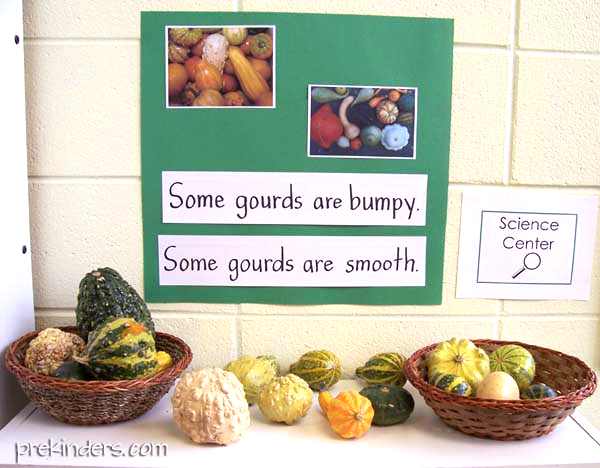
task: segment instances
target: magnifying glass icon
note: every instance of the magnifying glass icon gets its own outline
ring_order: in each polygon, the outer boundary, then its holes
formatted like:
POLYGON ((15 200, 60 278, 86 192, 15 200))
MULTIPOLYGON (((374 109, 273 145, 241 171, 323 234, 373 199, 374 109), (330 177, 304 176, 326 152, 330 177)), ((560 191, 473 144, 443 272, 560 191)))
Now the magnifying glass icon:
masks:
POLYGON ((514 279, 526 270, 533 270, 538 269, 541 264, 541 257, 535 252, 531 252, 526 254, 523 260, 523 266, 516 272, 512 276, 513 280, 514 279))

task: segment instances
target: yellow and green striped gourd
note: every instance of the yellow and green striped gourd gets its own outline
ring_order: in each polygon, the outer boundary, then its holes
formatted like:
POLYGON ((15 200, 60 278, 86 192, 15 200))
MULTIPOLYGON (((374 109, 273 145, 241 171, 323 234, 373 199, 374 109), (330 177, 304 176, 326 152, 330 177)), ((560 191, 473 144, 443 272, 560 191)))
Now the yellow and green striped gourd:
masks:
POLYGON ((355 371, 356 376, 371 385, 380 384, 389 384, 402 386, 406 383, 406 379, 404 369, 406 359, 401 353, 387 352, 379 353, 373 356, 362 366, 357 368, 355 371))
POLYGON ((112 317, 92 332, 89 336, 88 342, 81 356, 73 358, 89 367, 95 378, 101 380, 130 380, 147 376, 154 374, 158 365, 155 341, 150 331, 144 323, 138 322, 132 318, 122 317, 116 318, 112 317))
POLYGON ((464 378, 453 374, 439 372, 432 375, 429 381, 430 384, 448 393, 464 396, 472 396, 472 388, 464 378))
POLYGON ((304 354, 294 363, 290 367, 289 372, 301 378, 306 381, 312 390, 319 391, 324 390, 329 388, 339 381, 341 373, 341 368, 339 360, 332 352, 325 350, 318 350, 314 351, 310 351, 304 354))

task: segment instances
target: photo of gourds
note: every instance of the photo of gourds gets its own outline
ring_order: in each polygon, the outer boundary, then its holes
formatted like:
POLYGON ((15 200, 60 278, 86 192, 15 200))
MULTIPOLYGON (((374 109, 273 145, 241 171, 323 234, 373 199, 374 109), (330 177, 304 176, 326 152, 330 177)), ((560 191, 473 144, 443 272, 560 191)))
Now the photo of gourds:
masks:
POLYGON ((275 41, 273 27, 234 26, 195 26, 193 27, 168 27, 166 51, 167 59, 167 107, 273 107, 275 41))
POLYGON ((309 90, 309 139, 308 156, 313 157, 353 157, 398 158, 415 159, 415 152, 417 102, 418 90, 414 88, 388 87, 361 87, 310 85, 309 90))

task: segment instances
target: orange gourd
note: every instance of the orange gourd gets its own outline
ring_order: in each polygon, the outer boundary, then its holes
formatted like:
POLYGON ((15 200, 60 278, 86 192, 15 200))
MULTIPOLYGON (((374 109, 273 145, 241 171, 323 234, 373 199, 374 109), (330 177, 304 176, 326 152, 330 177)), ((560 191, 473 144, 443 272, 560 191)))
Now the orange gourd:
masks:
POLYGON ((331 401, 327 407, 327 416, 331 428, 339 435, 344 438, 358 438, 365 434, 371 426, 374 415, 374 410, 369 399, 361 395, 356 391, 342 391, 336 398, 331 401))
POLYGON ((319 405, 322 411, 326 414, 330 403, 334 399, 330 392, 326 391, 323 391, 319 393, 318 400, 319 405))
POLYGON ((197 87, 201 90, 213 89, 214 90, 221 90, 223 83, 223 78, 221 72, 212 64, 202 59, 197 62, 195 69, 195 82, 197 87))

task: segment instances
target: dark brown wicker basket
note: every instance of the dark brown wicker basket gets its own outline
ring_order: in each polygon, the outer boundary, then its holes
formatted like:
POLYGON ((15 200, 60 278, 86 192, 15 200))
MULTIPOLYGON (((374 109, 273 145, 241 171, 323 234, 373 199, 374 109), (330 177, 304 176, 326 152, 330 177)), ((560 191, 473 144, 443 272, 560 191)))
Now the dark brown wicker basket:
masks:
MULTIPOLYGON (((156 332, 156 349, 168 352, 173 357, 173 364, 165 370, 153 376, 142 379, 111 381, 74 381, 51 377, 33 372, 23 365, 25 352, 30 341, 39 333, 35 331, 21 337, 10 345, 5 356, 6 369, 15 375, 26 395, 41 409, 58 420, 66 423, 82 425, 93 425, 111 423, 133 419, 143 414, 155 405, 168 391, 178 376, 184 371, 191 361, 192 353, 187 344, 177 337, 164 333, 156 332)), ((77 334, 76 327, 61 327, 65 331, 77 334)))
POLYGON ((534 438, 548 433, 572 413, 583 400, 593 394, 597 384, 596 375, 585 363, 574 357, 549 349, 513 341, 471 340, 488 353, 505 344, 517 344, 529 350, 536 362, 536 372, 534 383, 545 383, 554 389, 559 393, 559 397, 533 400, 502 400, 484 399, 460 396, 442 391, 427 382, 427 359, 429 354, 438 344, 433 344, 417 351, 406 362, 406 377, 423 397, 425 401, 446 424, 466 434, 478 437, 502 440, 520 440, 534 438))

